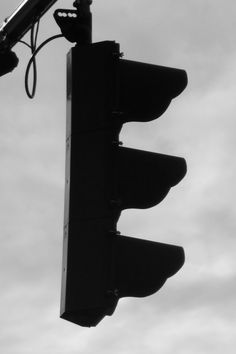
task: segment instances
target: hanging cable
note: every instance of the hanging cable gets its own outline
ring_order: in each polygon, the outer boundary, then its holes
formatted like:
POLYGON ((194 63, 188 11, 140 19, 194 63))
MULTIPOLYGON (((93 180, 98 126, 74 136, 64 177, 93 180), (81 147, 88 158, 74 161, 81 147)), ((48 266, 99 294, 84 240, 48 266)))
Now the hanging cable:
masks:
POLYGON ((20 43, 22 43, 31 49, 31 46, 26 42, 22 40, 17 41, 20 43))
POLYGON ((46 40, 37 48, 37 44, 38 34, 39 30, 40 20, 39 20, 33 24, 31 28, 30 37, 30 44, 22 40, 19 40, 19 43, 26 45, 29 49, 30 47, 32 55, 28 63, 25 74, 25 88, 27 96, 32 99, 35 95, 37 83, 37 69, 36 56, 41 49, 47 44, 51 41, 58 38, 65 37, 61 34, 55 35, 51 37, 46 40), (33 78, 32 89, 30 92, 29 85, 29 75, 31 67, 32 65, 33 73, 33 78))
POLYGON ((37 48, 35 48, 34 52, 33 52, 26 69, 25 76, 25 89, 28 96, 28 97, 32 99, 34 97, 36 89, 37 79, 37 67, 36 70, 34 69, 36 64, 35 58, 39 51, 47 44, 53 40, 57 39, 58 38, 65 37, 61 34, 59 34, 51 37, 46 40, 37 48), (30 92, 29 87, 29 73, 31 66, 32 65, 33 65, 34 75, 34 80, 33 85, 32 92, 30 92))
MULTIPOLYGON (((32 56, 36 50, 37 46, 37 42, 39 29, 40 23, 40 18, 37 22, 32 25, 30 33, 30 45, 32 56)), ((36 59, 34 56, 34 59, 32 63, 33 72, 32 85, 32 89, 30 93, 28 82, 28 77, 27 80, 27 91, 26 91, 29 98, 33 98, 35 95, 37 83, 37 66, 36 59)))

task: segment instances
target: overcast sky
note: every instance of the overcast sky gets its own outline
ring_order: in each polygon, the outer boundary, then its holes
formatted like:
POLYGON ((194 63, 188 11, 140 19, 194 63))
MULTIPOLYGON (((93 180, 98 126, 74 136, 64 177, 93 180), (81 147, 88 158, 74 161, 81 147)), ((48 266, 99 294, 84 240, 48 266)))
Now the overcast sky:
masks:
MULTIPOLYGON (((184 180, 170 192, 164 201, 154 208, 145 210, 131 210, 123 212, 119 224, 121 234, 184 246, 186 258, 185 266, 156 294, 142 299, 129 298, 121 301, 112 317, 107 317, 96 327, 91 329, 83 328, 59 318, 64 195, 65 137, 66 109, 66 54, 72 45, 61 38, 50 44, 38 55, 38 82, 36 98, 29 101, 24 91, 24 73, 30 53, 21 43, 14 48, 20 60, 18 68, 10 75, 0 78, 1 109, 0 150, 0 241, 1 290, 0 295, 0 349, 3 354, 157 354, 234 354, 236 345, 236 217, 235 194, 236 160, 235 120, 236 112, 236 4, 234 0, 156 0, 140 1, 94 0, 93 11, 93 41, 114 40, 120 43, 125 58, 129 59, 186 69, 189 80, 188 87, 159 119, 148 123, 131 123, 124 126, 121 137, 126 146, 185 157, 188 165, 188 173, 184 180)), ((71 7, 72 1, 58 1, 41 22, 39 41, 60 32, 52 16, 54 8, 71 7)), ((13 12, 20 0, 5 0, 0 3, 0 16, 2 20, 13 12)))

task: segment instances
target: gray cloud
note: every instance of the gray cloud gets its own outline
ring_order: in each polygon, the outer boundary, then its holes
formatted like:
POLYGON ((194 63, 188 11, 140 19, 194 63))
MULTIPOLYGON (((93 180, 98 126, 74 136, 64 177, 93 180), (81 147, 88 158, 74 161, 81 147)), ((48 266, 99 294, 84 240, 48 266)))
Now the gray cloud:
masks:
MULTIPOLYGON (((236 168, 234 160, 235 138, 235 47, 234 43, 235 11, 235 2, 207 1, 151 1, 147 3, 139 1, 120 2, 94 1, 94 40, 114 39, 120 41, 127 58, 186 69, 189 76, 189 84, 187 90, 171 104, 165 115, 157 121, 143 124, 132 123, 123 128, 122 139, 125 144, 138 148, 186 157, 189 169, 188 174, 181 184, 174 188, 160 205, 152 209, 137 211, 131 210, 123 213, 120 222, 120 230, 125 234, 185 246, 186 264, 177 275, 168 281, 161 291, 151 297, 143 299, 127 299, 120 302, 114 316, 106 319, 95 329, 84 329, 59 319, 60 274, 61 266, 63 211, 65 112, 65 54, 70 46, 61 40, 52 44, 39 55, 39 83, 36 100, 32 102, 27 99, 23 90, 24 71, 28 56, 25 48, 17 46, 17 53, 20 57, 20 66, 13 74, 0 79, 0 90, 2 98, 0 140, 1 170, 1 196, 0 201, 1 239, 0 258, 2 287, 1 296, 1 351, 7 354, 36 353, 74 354, 111 353, 118 354, 135 353, 220 354, 224 351, 233 354, 235 349, 235 221, 234 184, 236 168)), ((42 23, 41 38, 58 32, 49 15, 42 23)), ((2 13, 6 16, 11 8, 3 2, 0 7, 2 13)), ((59 1, 58 6, 68 6, 68 1, 59 1)), ((18 1, 12 1, 12 6, 18 5, 18 1)))

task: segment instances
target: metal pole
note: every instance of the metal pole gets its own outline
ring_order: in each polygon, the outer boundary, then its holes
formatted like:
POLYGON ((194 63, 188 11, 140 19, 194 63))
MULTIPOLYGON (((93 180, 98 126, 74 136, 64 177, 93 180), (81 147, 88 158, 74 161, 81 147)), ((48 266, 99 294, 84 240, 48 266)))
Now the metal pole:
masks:
POLYGON ((13 13, 13 14, 4 21, 0 28, 0 49, 10 49, 24 36, 34 23, 38 20, 54 5, 57 0, 24 0, 20 5, 13 13))
POLYGON ((79 21, 81 28, 81 32, 80 43, 77 44, 91 44, 92 42, 92 14, 90 10, 90 7, 92 3, 92 0, 76 0, 73 5, 73 6, 77 8, 79 17, 79 21))

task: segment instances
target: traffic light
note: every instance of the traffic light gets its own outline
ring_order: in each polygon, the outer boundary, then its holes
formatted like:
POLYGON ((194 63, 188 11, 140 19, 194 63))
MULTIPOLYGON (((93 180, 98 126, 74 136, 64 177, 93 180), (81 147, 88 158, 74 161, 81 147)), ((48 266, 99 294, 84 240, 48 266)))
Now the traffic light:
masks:
POLYGON ((176 185, 186 174, 186 161, 182 158, 123 147, 119 140, 119 134, 124 123, 132 121, 147 122, 157 118, 163 114, 172 100, 183 91, 187 84, 187 74, 182 70, 125 60, 121 57, 119 45, 111 40, 92 44, 75 46, 68 54, 67 110, 66 177, 62 284, 61 307, 61 317, 82 326, 95 326, 107 315, 112 315, 121 297, 142 297, 150 295, 159 290, 168 278, 176 273, 184 263, 184 251, 181 247, 124 236, 117 231, 117 223, 122 210, 130 208, 148 208, 160 203, 172 187, 176 185))

